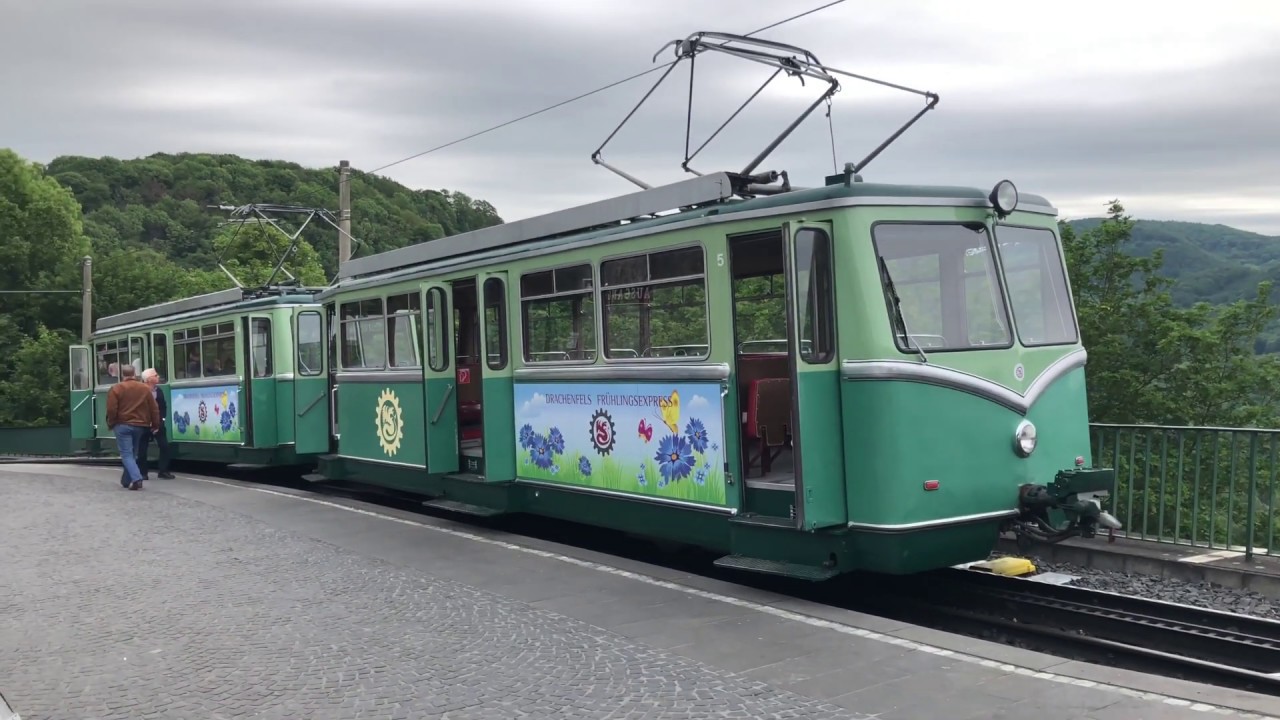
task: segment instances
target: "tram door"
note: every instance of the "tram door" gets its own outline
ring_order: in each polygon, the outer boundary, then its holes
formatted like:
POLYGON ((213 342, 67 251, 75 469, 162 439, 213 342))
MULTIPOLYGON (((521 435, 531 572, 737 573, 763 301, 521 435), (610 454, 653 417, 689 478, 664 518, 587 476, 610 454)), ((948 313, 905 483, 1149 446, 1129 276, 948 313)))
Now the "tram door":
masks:
POLYGON ((836 357, 831 233, 826 223, 787 224, 782 227, 729 238, 734 334, 734 383, 738 398, 740 448, 739 465, 745 488, 743 503, 747 513, 791 520, 797 528, 812 529, 846 523, 838 356, 836 357))
POLYGON ((426 413, 426 456, 428 472, 434 474, 456 472, 459 468, 458 420, 456 394, 455 362, 452 351, 454 337, 451 290, 449 283, 428 282, 423 285, 423 319, 426 350, 423 370, 424 380, 424 409, 426 413))
POLYGON ((786 223, 784 227, 789 370, 792 390, 791 413, 795 426, 792 443, 795 471, 795 520, 797 529, 807 530, 845 524, 847 519, 839 358, 836 347, 834 260, 830 223, 786 223))
POLYGON ((95 424, 95 404, 93 388, 93 373, 91 349, 84 345, 72 345, 69 349, 69 381, 71 438, 79 440, 88 440, 94 438, 95 424))
POLYGON ((329 451, 333 417, 330 413, 330 381, 326 371, 324 320, 318 309, 297 309, 294 318, 295 373, 292 385, 295 449, 297 455, 325 453, 329 451))

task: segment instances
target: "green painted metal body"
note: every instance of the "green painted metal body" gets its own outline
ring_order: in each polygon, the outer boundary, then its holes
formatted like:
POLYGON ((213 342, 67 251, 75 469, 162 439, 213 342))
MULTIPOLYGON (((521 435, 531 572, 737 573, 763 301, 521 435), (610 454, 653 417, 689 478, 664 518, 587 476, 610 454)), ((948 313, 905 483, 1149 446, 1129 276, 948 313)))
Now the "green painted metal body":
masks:
MULTIPOLYGON (((339 457, 325 458, 322 472, 507 512, 528 512, 783 562, 905 574, 987 557, 1000 528, 1017 514, 1021 484, 1050 485, 1061 471, 1091 465, 1082 351, 1078 342, 1029 348, 1016 338, 1005 346, 919 356, 897 348, 871 233, 878 222, 999 224, 978 190, 851 183, 728 204, 467 257, 462 261, 345 282, 323 294, 323 302, 341 303, 422 291, 424 354, 432 352, 427 293, 437 287, 450 307, 452 285, 498 275, 506 281, 506 317, 522 319, 520 279, 528 273, 589 262, 598 278, 602 261, 667 248, 699 247, 704 257, 707 328, 704 354, 658 360, 589 359, 553 363, 525 362, 520 321, 507 323, 509 362, 499 369, 478 365, 483 397, 483 463, 459 477, 458 407, 450 398, 459 380, 449 335, 447 360, 418 374, 386 371, 386 382, 345 383, 339 371, 339 457), (831 235, 836 349, 828 358, 802 361, 796 333, 801 299, 791 287, 788 302, 800 479, 796 490, 753 486, 743 478, 738 366, 728 252, 734 237, 767 231, 783 234, 788 262, 797 263, 795 233, 806 228, 820 228, 831 235), (388 415, 378 409, 387 390, 396 396, 405 430, 393 460, 377 442, 388 415), (688 470, 664 458, 660 447, 666 437, 698 439, 695 418, 711 437, 691 451, 688 470), (1038 427, 1039 445, 1029 459, 1014 453, 1014 432, 1025 417, 1038 427)), ((1053 215, 1018 212, 1004 221, 1057 232, 1053 215)), ((1022 202, 1047 205, 1042 198, 1023 195, 1022 202)), ((1089 477, 1105 488, 1110 474, 1089 477)))
POLYGON ((337 447, 340 456, 376 463, 422 469, 427 461, 425 441, 428 431, 421 373, 397 373, 381 382, 364 379, 341 381, 338 386, 339 437, 337 447))
MULTIPOLYGON (((294 315, 301 309, 322 310, 307 294, 288 294, 247 300, 239 303, 142 322, 95 333, 88 348, 74 345, 71 352, 100 350, 106 342, 127 340, 130 360, 138 370, 153 366, 161 370, 161 388, 168 405, 166 423, 173 458, 219 462, 292 465, 314 461, 315 455, 328 451, 327 400, 322 400, 308 411, 321 419, 318 427, 303 427, 322 440, 299 453, 294 444, 297 437, 295 371, 294 315), (223 375, 206 373, 204 377, 174 378, 168 370, 187 360, 174 345, 176 331, 211 326, 233 328, 235 372, 223 375), (250 322, 270 324, 257 349, 250 347, 250 322), (256 349, 258 361, 251 359, 256 349)), ((105 448, 114 450, 114 438, 106 422, 106 396, 113 383, 102 363, 94 363, 93 390, 79 390, 73 376, 70 391, 72 436, 79 441, 96 440, 105 448)), ((322 375, 304 378, 306 384, 327 399, 327 378, 322 375)))

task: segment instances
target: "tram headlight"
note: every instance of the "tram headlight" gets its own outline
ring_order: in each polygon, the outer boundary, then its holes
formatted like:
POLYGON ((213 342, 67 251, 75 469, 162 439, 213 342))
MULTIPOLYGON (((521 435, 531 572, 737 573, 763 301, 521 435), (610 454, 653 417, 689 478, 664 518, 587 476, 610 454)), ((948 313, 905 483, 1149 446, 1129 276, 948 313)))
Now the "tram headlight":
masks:
POLYGON ((1011 181, 1006 179, 997 183, 989 195, 989 199, 999 215, 1003 217, 1009 215, 1016 209, 1019 200, 1017 188, 1011 181))
POLYGON ((1033 423, 1024 419, 1019 424, 1015 432, 1014 445, 1014 450, 1020 457, 1029 457, 1035 449, 1037 442, 1037 430, 1033 423))

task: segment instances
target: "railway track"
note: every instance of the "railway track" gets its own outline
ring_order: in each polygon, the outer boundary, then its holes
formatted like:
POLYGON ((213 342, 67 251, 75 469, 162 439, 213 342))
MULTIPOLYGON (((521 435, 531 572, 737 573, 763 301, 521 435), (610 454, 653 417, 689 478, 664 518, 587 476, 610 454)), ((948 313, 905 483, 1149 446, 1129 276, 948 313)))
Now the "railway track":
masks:
POLYGON ((936 573, 931 581, 911 578, 890 594, 898 616, 909 615, 917 623, 924 614, 946 621, 925 623, 936 626, 967 625, 974 636, 990 636, 992 628, 1001 628, 1006 639, 1047 651, 1184 679, 1267 694, 1280 694, 1280 621, 1076 587, 1049 584, 970 570, 952 570, 936 573))

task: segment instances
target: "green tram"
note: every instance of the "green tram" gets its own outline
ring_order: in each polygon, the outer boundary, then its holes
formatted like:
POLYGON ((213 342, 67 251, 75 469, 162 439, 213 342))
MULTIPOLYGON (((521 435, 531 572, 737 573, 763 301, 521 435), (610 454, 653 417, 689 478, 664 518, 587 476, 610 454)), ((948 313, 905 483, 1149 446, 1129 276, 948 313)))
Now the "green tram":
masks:
POLYGON ((313 299, 314 290, 289 286, 251 290, 239 287, 134 310, 98 320, 90 345, 77 345, 70 348, 70 391, 72 438, 113 447, 115 440, 106 423, 106 394, 120 378, 119 368, 130 363, 139 375, 146 367, 156 368, 168 406, 165 420, 173 458, 236 464, 283 465, 314 464, 316 456, 328 451, 328 379, 323 373, 323 307, 313 299))
POLYGON ((724 552, 717 565, 818 580, 855 570, 905 574, 987 558, 1002 530, 1045 542, 1119 525, 1099 505, 1115 484, 1113 470, 1091 468, 1082 349, 1052 205, 1003 181, 990 193, 971 188, 869 184, 847 171, 816 187, 749 198, 751 177, 720 172, 571 209, 346 262, 333 286, 319 293, 329 342, 323 362, 332 384, 332 451, 320 458, 318 477, 362 481, 423 495, 426 505, 472 514, 531 513, 724 552))

